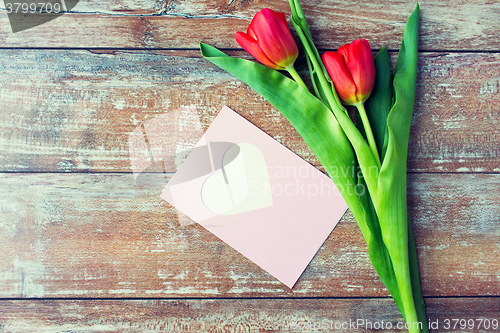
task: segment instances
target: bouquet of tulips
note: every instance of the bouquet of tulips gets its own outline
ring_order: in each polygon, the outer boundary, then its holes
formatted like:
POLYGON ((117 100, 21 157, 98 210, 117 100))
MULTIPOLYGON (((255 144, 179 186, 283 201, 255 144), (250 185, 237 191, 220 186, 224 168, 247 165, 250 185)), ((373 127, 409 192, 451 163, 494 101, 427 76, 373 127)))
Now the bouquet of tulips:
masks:
POLYGON ((406 167, 409 132, 415 95, 418 53, 418 33, 419 13, 418 4, 407 23, 398 57, 394 77, 391 73, 388 51, 384 46, 373 59, 369 43, 365 40, 356 40, 340 48, 335 52, 327 52, 321 56, 315 46, 306 20, 298 0, 289 0, 292 14, 291 21, 302 44, 307 61, 314 94, 310 91, 293 66, 298 55, 298 48, 288 27, 284 13, 278 13, 266 8, 257 13, 250 24, 247 33, 237 32, 235 36, 237 42, 260 63, 227 56, 216 48, 200 43, 201 51, 204 57, 249 85, 265 98, 288 119, 308 145, 338 188, 355 218, 368 245, 369 255, 374 267, 398 306, 410 332, 428 332, 424 303, 420 286, 415 245, 407 211, 406 184, 406 167), (357 107, 360 121, 353 122, 343 105, 353 105, 357 107), (345 172, 352 167, 355 162, 358 172, 345 172), (289 72, 289 76, 282 74, 280 70, 289 72))

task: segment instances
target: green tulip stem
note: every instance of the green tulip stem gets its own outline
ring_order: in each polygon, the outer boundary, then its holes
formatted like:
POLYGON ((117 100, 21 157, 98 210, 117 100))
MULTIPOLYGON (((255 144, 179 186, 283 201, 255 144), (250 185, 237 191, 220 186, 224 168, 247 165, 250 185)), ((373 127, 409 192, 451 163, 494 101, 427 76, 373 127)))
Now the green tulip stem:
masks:
POLYGON ((307 89, 307 87, 306 85, 292 64, 286 70, 298 84, 307 89))
MULTIPOLYGON (((304 32, 297 23, 293 21, 294 18, 292 14, 292 22, 299 37, 301 41, 306 54, 309 55, 309 59, 312 64, 312 68, 317 70, 317 69, 321 68, 320 63, 315 55, 317 52, 317 49, 315 53, 312 48, 314 45, 311 46, 304 32)), ((336 106, 338 106, 335 99, 334 94, 331 88, 331 84, 327 81, 324 75, 322 70, 320 71, 318 69, 317 74, 318 74, 319 83, 326 95, 326 103, 330 108, 333 111, 336 106)), ((291 5, 294 0, 290 0, 291 5)), ((300 8, 300 4, 299 6, 296 8, 300 8)))
MULTIPOLYGON (((292 22, 304 48, 305 53, 312 69, 316 77, 312 79, 316 87, 316 92, 321 91, 318 97, 332 112, 354 149, 358 158, 361 169, 368 172, 364 175, 368 191, 373 194, 377 192, 378 182, 378 174, 380 169, 380 160, 378 163, 369 146, 359 131, 349 117, 345 109, 342 105, 334 88, 332 83, 327 80, 327 74, 318 52, 310 36, 306 35, 308 29, 303 30, 302 25, 306 26, 307 22, 297 22, 292 12, 292 22), (377 172, 369 172, 371 166, 377 166, 377 172)), ((296 2, 297 8, 299 7, 298 1, 296 2)))
POLYGON ((366 135, 369 146, 378 164, 379 169, 381 167, 381 163, 373 133, 370 124, 369 119, 368 119, 364 105, 364 102, 355 105, 357 108, 361 118, 366 135))

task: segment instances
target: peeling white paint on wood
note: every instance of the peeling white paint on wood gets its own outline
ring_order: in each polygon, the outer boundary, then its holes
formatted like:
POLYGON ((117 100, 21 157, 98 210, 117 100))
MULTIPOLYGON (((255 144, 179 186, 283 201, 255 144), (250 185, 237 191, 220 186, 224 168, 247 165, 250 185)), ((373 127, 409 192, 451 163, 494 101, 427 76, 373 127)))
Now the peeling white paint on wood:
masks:
MULTIPOLYGON (((0 297, 58 297, 76 295, 88 297, 147 297, 153 295, 160 297, 260 297, 264 296, 313 297, 387 296, 387 292, 370 264, 366 246, 352 215, 348 213, 335 229, 292 290, 286 288, 277 280, 198 225, 180 227, 175 210, 158 196, 163 188, 149 187, 146 182, 137 187, 131 174, 43 174, 2 174, 0 180, 2 207, 14 207, 25 214, 10 214, 9 222, 0 222, 0 264, 0 297)), ((461 295, 498 295, 500 288, 498 273, 500 269, 500 231, 497 220, 500 215, 499 176, 479 174, 412 174, 409 178, 409 209, 417 240, 424 293, 430 296, 461 295), (457 276, 458 272, 464 273, 464 279, 450 279, 450 274, 457 276)))
MULTIPOLYGON (((15 332, 19 331, 54 332, 54 327, 59 331, 83 331, 87 332, 128 331, 177 333, 182 332, 225 332, 232 333, 269 331, 278 332, 313 331, 313 327, 321 327, 320 331, 331 331, 327 325, 361 319, 395 324, 402 319, 392 299, 276 299, 224 300, 63 300, 43 301, 31 300, 23 302, 15 301, 0 301, 0 315, 2 319, 2 330, 15 332)), ((498 298, 437 299, 429 297, 426 301, 427 315, 432 320, 442 322, 450 316, 454 318, 468 318, 476 320, 480 318, 496 318, 500 307, 498 298)), ((460 329, 461 333, 472 333, 478 330, 460 329)), ((395 330, 376 330, 379 332, 388 333, 395 330)), ((449 332, 459 332, 454 329, 449 332)))
MULTIPOLYGON (((215 0, 182 1, 121 0, 110 2, 81 1, 70 13, 36 28, 13 34, 10 28, 5 10, 0 11, 0 42, 7 47, 144 48, 197 48, 200 40, 213 44, 221 48, 239 48, 233 37, 236 31, 245 31, 251 19, 256 12, 266 7, 285 12, 289 19, 290 11, 287 1, 275 2, 258 2, 215 0)), ((380 1, 358 0, 351 2, 346 6, 345 2, 337 0, 327 0, 310 5, 303 2, 303 9, 310 22, 312 32, 318 47, 322 49, 335 49, 355 39, 369 38, 372 46, 379 49, 384 44, 390 49, 399 49, 406 21, 414 8, 414 3, 391 0, 380 1)), ((420 47, 425 50, 491 50, 499 50, 500 4, 494 1, 480 0, 470 0, 466 2, 429 0, 420 2, 421 18, 421 38, 420 47)))
MULTIPOLYGON (((199 57, 198 51, 133 51, 99 54, 82 51, 68 51, 46 50, 34 52, 25 50, 3 50, 0 63, 6 67, 0 74, 0 104, 5 106, 0 112, 0 145, 6 153, 0 157, 0 171, 56 171, 61 172, 84 171, 131 172, 127 137, 137 126, 166 112, 190 105, 197 109, 202 131, 206 129, 225 103, 318 168, 319 163, 287 121, 253 90, 199 57), (66 58, 63 71, 54 63, 44 64, 44 58, 66 58), (29 79, 31 89, 25 85, 29 79)), ((500 78, 500 55, 493 53, 421 53, 417 95, 410 140, 409 170, 420 172, 498 172, 500 164, 500 94, 492 94, 483 87, 500 78)), ((168 171, 176 171, 174 163, 168 171)), ((179 130, 186 124, 179 123, 179 130)), ((179 146, 178 151, 188 147, 179 146)))

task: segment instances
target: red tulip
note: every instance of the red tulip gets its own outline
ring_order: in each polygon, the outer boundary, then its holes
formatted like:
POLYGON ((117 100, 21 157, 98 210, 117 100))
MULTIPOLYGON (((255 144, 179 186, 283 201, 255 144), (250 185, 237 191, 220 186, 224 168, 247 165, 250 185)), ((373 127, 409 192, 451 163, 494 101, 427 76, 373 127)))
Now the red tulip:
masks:
POLYGON ((281 70, 285 70, 293 65, 298 55, 298 49, 296 44, 288 27, 284 13, 274 11, 268 8, 265 8, 258 12, 251 21, 246 34, 242 32, 236 32, 235 38, 239 45, 252 55, 256 59, 263 64, 273 69, 281 70))
POLYGON ((339 48, 337 52, 326 52, 322 57, 324 64, 333 81, 336 90, 343 103, 347 105, 354 105, 362 103, 368 98, 372 91, 374 85, 375 75, 374 61, 368 41, 363 39, 356 40, 339 48))

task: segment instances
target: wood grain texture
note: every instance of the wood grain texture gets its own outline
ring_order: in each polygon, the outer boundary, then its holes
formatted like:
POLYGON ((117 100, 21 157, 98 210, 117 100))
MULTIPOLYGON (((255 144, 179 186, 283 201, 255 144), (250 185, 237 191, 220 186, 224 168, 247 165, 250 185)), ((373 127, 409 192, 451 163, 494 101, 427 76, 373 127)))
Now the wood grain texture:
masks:
MULTIPOLYGON (((372 332, 383 333, 406 332, 396 327, 402 320, 392 299, 271 299, 233 300, 223 299, 219 300, 24 300, 0 301, 0 332, 89 332, 163 332, 167 333, 200 332, 213 333, 222 332, 231 333, 254 332, 372 332), (335 325, 347 327, 347 329, 335 329, 335 325), (384 329, 376 329, 377 325, 384 325, 384 329), (394 329, 387 329, 390 322, 394 329)), ((499 320, 500 306, 500 298, 435 299, 426 298, 428 319, 440 327, 433 332, 453 332, 458 333, 493 332, 498 330, 478 328, 482 319, 499 320), (474 326, 461 328, 460 323, 453 329, 454 321, 449 329, 445 329, 446 321, 452 319, 473 320, 474 326)))
MULTIPOLYGON (((245 31, 253 15, 262 8, 269 7, 275 10, 290 13, 288 1, 240 0, 216 0, 140 1, 121 0, 110 2, 81 1, 70 13, 43 25, 15 34, 11 31, 5 9, 0 10, 0 44, 6 47, 20 47, 135 48, 197 48, 199 39, 225 49, 238 47, 233 38, 235 31, 245 31)), ((303 8, 310 22, 312 33, 321 49, 334 49, 355 39, 368 38, 375 49, 385 45, 392 49, 398 49, 401 42, 405 23, 414 8, 414 3, 396 0, 374 1, 364 0, 350 1, 330 0, 312 3, 303 2, 303 8)), ((424 0, 419 2, 421 10, 421 48, 425 50, 489 50, 498 51, 500 47, 500 5, 497 1, 479 0, 468 1, 424 0)))
MULTIPOLYGON (((139 185, 134 183, 132 174, 3 174, 0 180, 0 239, 0 297, 18 298, 35 297, 85 298, 106 297, 321 297, 388 296, 387 292, 374 271, 369 260, 366 245, 355 222, 349 212, 340 222, 292 290, 288 288, 198 225, 179 227, 175 210, 158 196, 167 181, 156 174, 147 175, 139 185)), ((418 246, 423 291, 425 296, 457 296, 500 295, 500 232, 498 228, 500 212, 500 175, 464 174, 413 174, 409 180, 409 207, 418 246)))
MULTIPOLYGON (((129 135, 143 124, 177 108, 195 105, 202 129, 206 130, 222 106, 226 104, 318 168, 322 168, 289 123, 253 90, 199 57, 198 44, 200 40, 248 59, 233 39, 235 31, 245 31, 255 12, 267 6, 290 14, 287 0, 116 0, 105 2, 82 0, 73 11, 47 24, 12 34, 5 8, 0 9, 0 332, 283 332, 326 331, 317 326, 360 319, 397 323, 401 315, 369 262, 366 245, 350 212, 346 214, 291 290, 198 225, 180 227, 177 221, 187 219, 158 196, 180 162, 172 158, 159 167, 169 173, 142 173, 134 182, 129 155, 129 135)), ((485 0, 421 0, 418 88, 410 139, 408 198, 410 213, 417 242, 422 285, 429 320, 441 322, 436 332, 490 332, 482 328, 443 329, 445 319, 500 319, 500 194, 500 2, 485 0)), ((374 51, 386 44, 394 62, 413 3, 395 0, 301 1, 319 49, 334 49, 357 38, 368 38, 374 51)), ((358 328, 356 332, 401 332, 358 328)), ((194 125, 184 119, 177 124, 179 128, 194 125)), ((305 71, 304 59, 299 58, 298 71, 305 71)))
MULTIPOLYGON (((130 172, 128 136, 137 126, 160 115, 183 106, 193 105, 197 108, 203 129, 207 128, 223 105, 227 105, 314 165, 319 167, 317 160, 287 121, 251 88, 201 58, 198 51, 140 51, 28 50, 1 50, 0 62, 0 170, 12 172, 130 172)), ((500 53, 420 53, 418 87, 410 140, 409 171, 414 172, 500 172, 500 53)), ((167 171, 175 171, 175 165, 166 165, 167 171)), ((245 56, 243 52, 230 52, 234 55, 245 56)), ((301 62, 299 66, 303 71, 305 64, 301 62)))

